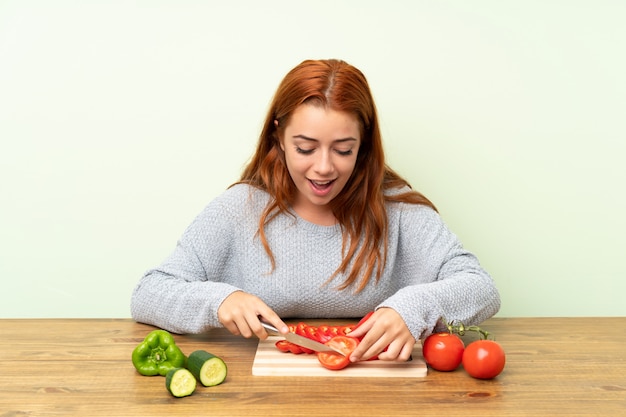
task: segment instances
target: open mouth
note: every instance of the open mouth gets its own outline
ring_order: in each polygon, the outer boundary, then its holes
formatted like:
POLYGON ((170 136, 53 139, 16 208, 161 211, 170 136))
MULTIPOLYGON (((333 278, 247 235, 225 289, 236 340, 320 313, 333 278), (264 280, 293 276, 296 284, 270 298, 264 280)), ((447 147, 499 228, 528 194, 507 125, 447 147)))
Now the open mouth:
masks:
POLYGON ((322 191, 326 190, 331 187, 335 180, 319 181, 309 180, 309 181, 315 189, 322 191))

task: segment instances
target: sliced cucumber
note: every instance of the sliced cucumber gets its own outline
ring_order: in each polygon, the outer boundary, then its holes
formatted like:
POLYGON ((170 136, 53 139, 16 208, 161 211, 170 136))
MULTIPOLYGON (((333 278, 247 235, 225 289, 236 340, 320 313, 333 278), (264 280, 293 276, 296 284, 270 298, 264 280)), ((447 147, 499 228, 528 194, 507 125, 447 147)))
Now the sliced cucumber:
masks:
POLYGON ((187 363, 187 367, 195 377, 201 384, 207 387, 214 386, 222 383, 226 379, 227 373, 227 367, 224 361, 220 358, 210 353, 203 350, 198 350, 189 355, 187 363))
POLYGON ((191 395, 196 390, 196 379, 190 371, 184 368, 176 368, 169 371, 166 375, 166 379, 165 383, 168 390, 174 397, 183 397, 191 395))

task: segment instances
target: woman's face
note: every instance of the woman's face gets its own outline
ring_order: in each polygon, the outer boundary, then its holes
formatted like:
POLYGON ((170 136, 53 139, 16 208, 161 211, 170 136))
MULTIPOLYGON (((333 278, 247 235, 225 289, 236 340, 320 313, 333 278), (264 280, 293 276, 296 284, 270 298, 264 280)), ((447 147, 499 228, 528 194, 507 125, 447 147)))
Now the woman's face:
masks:
POLYGON ((285 154, 288 171, 298 190, 293 209, 303 218, 314 223, 323 224, 334 224, 335 220, 328 203, 341 192, 354 170, 361 141, 359 123, 353 115, 310 104, 303 104, 293 112, 281 139, 281 147, 285 154))

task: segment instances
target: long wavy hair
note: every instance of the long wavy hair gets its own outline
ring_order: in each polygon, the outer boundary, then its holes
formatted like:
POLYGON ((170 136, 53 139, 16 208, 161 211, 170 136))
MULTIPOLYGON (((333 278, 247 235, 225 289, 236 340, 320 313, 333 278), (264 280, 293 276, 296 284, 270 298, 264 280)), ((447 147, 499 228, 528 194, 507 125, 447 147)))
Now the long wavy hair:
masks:
POLYGON ((302 104, 312 104, 354 115, 360 125, 361 141, 355 167, 351 176, 341 193, 330 202, 334 214, 343 232, 342 261, 329 281, 339 274, 347 274, 347 279, 338 287, 341 291, 357 283, 356 292, 360 292, 368 283, 373 275, 378 282, 386 261, 387 235, 388 220, 386 210, 386 202, 400 202, 425 205, 436 210, 435 206, 422 194, 412 190, 386 194, 384 190, 411 185, 386 165, 376 108, 367 80, 360 70, 342 60, 306 60, 291 70, 280 83, 271 104, 261 132, 255 153, 244 170, 239 182, 252 185, 268 192, 272 198, 260 217, 258 234, 274 269, 275 260, 265 234, 265 227, 278 213, 289 213, 289 207, 295 199, 297 189, 289 174, 280 144, 280 139, 295 109, 302 104))

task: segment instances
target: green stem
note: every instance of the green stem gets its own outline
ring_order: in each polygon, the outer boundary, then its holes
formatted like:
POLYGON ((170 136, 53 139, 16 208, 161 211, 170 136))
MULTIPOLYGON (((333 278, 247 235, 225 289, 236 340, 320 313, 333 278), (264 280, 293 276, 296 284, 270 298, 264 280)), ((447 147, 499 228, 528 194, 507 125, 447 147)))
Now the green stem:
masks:
POLYGON ((491 335, 488 331, 484 330, 478 326, 465 326, 461 321, 457 324, 453 321, 451 322, 447 322, 446 326, 449 332, 457 334, 461 336, 465 335, 467 331, 479 333, 481 339, 489 339, 491 335))

